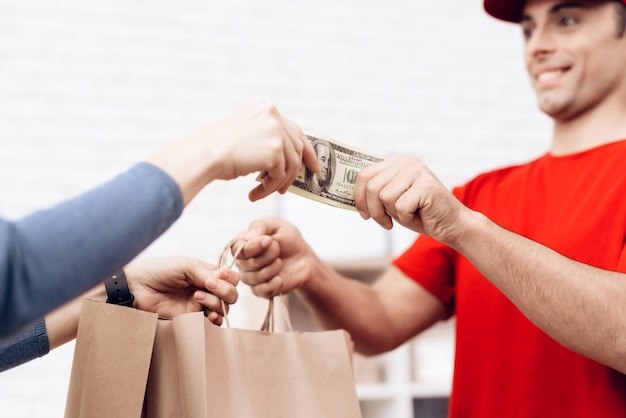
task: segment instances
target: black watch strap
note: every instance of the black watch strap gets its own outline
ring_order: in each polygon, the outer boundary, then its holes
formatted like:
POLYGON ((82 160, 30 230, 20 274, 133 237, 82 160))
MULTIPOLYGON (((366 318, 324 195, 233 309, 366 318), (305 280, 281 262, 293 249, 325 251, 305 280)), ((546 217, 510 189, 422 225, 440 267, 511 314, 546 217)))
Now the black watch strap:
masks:
POLYGON ((104 282, 108 298, 106 302, 108 303, 131 307, 133 306, 134 299, 134 295, 130 292, 126 278, 123 269, 104 282))

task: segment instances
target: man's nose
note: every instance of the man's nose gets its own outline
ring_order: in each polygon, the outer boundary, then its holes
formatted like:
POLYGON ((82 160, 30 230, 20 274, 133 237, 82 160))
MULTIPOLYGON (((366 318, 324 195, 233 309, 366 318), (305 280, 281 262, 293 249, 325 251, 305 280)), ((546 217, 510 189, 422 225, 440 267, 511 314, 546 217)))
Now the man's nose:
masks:
POLYGON ((556 44, 554 34, 545 27, 538 27, 540 26, 534 28, 533 33, 526 43, 526 53, 529 58, 535 59, 540 58, 553 52, 556 48, 556 44))

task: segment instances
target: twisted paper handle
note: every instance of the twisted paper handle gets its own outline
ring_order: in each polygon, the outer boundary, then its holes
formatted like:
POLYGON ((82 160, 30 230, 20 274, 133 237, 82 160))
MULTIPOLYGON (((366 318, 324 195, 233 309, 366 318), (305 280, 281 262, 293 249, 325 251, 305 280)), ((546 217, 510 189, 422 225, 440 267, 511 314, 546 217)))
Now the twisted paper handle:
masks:
POLYGON ((278 305, 279 305, 282 311, 287 327, 288 331, 293 331, 293 327, 290 318, 289 312, 287 307, 287 303, 283 294, 280 294, 275 297, 269 300, 268 310, 261 328, 262 331, 274 332, 274 299, 277 297, 279 301, 278 305))
MULTIPOLYGON (((244 246, 243 241, 240 246, 234 251, 233 258, 232 262, 227 266, 228 257, 231 249, 235 244, 239 240, 235 239, 230 240, 223 249, 219 257, 218 263, 218 267, 226 266, 231 270, 233 266, 237 257, 243 248, 244 246)), ((220 299, 223 315, 227 328, 230 328, 230 325, 224 300, 220 299)), ((205 317, 208 313, 205 309, 205 317)))

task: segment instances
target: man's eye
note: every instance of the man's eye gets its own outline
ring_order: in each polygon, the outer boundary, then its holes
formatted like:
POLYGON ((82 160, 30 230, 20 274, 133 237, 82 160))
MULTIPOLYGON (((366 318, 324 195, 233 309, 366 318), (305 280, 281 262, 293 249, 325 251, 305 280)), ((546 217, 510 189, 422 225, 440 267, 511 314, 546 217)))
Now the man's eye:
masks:
POLYGON ((521 27, 523 36, 526 40, 530 39, 533 33, 533 29, 531 25, 522 25, 521 27))
POLYGON ((523 29, 522 31, 524 39, 530 39, 530 38, 532 34, 532 30, 530 29, 523 29))
POLYGON ((576 21, 574 18, 567 16, 561 17, 560 24, 564 26, 568 26, 572 25, 577 22, 576 21))

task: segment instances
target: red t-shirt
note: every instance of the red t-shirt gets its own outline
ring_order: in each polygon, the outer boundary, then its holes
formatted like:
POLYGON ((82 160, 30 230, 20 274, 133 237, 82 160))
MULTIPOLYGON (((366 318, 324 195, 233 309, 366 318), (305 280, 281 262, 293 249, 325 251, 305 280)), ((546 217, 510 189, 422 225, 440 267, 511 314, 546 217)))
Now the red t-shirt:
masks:
MULTIPOLYGON (((567 417, 594 418, 626 418, 626 376, 614 370, 564 348, 531 323, 500 291, 488 281, 461 255, 428 237, 420 236, 411 247, 393 262, 406 274, 442 300, 457 319, 455 371, 450 406, 450 417, 501 418, 567 417)), ((626 271, 626 256, 624 249, 626 234, 626 139, 572 155, 561 157, 546 155, 527 164, 498 170, 481 175, 464 186, 454 190, 455 195, 467 206, 484 214, 503 227, 546 245, 570 258, 605 269, 626 271)))

